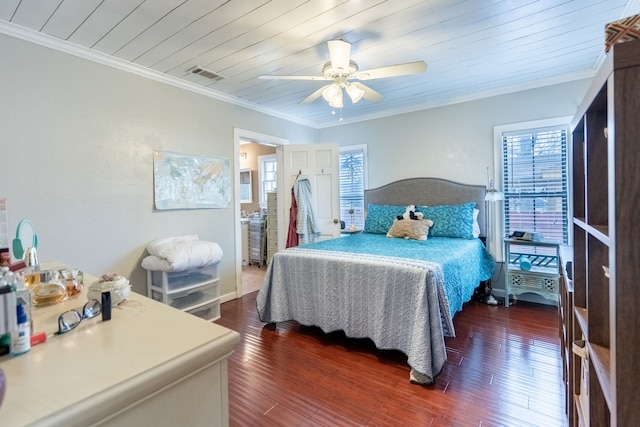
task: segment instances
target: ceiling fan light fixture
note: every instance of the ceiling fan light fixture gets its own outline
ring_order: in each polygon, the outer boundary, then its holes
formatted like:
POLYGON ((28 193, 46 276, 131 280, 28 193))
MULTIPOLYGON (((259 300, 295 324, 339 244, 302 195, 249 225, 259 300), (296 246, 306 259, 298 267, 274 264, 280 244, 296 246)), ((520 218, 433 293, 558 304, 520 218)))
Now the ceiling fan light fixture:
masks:
POLYGON ((365 91, 361 89, 361 88, 354 84, 350 84, 346 86, 347 95, 348 94, 353 104, 357 103, 363 97, 365 93, 365 91))
POLYGON ((335 97, 341 92, 341 88, 336 83, 326 86, 322 93, 323 98, 328 102, 332 102, 335 97))
POLYGON ((338 86, 338 91, 334 97, 329 101, 329 105, 333 108, 343 108, 343 97, 341 89, 338 86))
POLYGON ((343 89, 346 91, 352 103, 356 104, 362 98, 371 103, 377 103, 383 100, 383 96, 370 87, 360 82, 351 83, 351 79, 360 80, 370 80, 423 73, 427 67, 425 61, 418 61, 407 63, 386 66, 360 71, 356 62, 350 59, 351 44, 343 40, 329 40, 328 44, 329 52, 329 61, 325 62, 322 68, 322 76, 286 75, 260 75, 260 79, 302 80, 321 81, 327 81, 331 82, 319 88, 298 103, 302 105, 310 104, 322 96, 330 106, 341 109, 343 105, 343 89))

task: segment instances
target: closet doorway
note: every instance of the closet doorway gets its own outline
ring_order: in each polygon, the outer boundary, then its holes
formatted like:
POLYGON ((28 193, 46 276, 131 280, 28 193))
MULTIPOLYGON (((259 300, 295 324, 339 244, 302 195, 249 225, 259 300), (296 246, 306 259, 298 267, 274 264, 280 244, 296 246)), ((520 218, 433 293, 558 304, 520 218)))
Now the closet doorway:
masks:
MULTIPOLYGON (((258 290, 262 282, 262 277, 266 268, 265 264, 253 264, 249 265, 248 242, 247 234, 248 226, 246 219, 251 215, 260 215, 261 209, 266 208, 265 189, 270 190, 274 188, 272 182, 265 182, 264 177, 268 181, 277 179, 273 174, 269 175, 260 160, 275 158, 276 147, 280 145, 288 145, 288 140, 281 138, 236 128, 234 132, 234 147, 236 163, 236 201, 235 205, 236 231, 236 297, 240 297, 244 294, 258 290), (247 180, 241 178, 240 173, 246 174, 248 169, 251 174, 252 192, 251 203, 240 197, 240 183, 247 180)), ((277 160, 275 166, 276 171, 280 169, 277 160)), ((285 220, 280 212, 278 220, 285 220)), ((275 188, 279 197, 281 189, 275 188)))

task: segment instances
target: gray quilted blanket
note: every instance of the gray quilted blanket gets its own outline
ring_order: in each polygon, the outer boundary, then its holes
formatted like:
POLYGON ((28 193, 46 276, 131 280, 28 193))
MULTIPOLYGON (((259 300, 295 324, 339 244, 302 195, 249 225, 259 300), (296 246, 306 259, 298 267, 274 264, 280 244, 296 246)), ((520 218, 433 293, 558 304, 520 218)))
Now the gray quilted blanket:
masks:
POLYGON ((445 336, 454 336, 454 329, 444 288, 443 271, 438 263, 368 254, 314 250, 299 247, 277 252, 268 267, 263 285, 257 296, 257 306, 260 318, 264 322, 272 323, 294 320, 303 325, 320 327, 325 332, 343 330, 347 336, 354 338, 370 338, 379 349, 398 349, 406 354, 411 368, 410 381, 431 385, 446 361, 445 336))

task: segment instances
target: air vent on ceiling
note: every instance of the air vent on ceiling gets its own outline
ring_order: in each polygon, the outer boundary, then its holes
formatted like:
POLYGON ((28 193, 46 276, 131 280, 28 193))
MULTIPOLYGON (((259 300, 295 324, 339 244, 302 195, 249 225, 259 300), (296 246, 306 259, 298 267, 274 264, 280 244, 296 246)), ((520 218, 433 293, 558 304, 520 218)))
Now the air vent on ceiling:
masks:
POLYGON ((187 70, 187 71, 193 74, 197 74, 205 78, 212 80, 216 82, 226 78, 228 77, 222 75, 206 69, 199 66, 195 66, 187 70))

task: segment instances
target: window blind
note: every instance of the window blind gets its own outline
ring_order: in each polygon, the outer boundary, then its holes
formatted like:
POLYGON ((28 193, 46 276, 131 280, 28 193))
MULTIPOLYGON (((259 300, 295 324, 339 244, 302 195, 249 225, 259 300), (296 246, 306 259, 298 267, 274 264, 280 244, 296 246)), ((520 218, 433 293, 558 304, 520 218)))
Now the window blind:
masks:
POLYGON ((568 243, 568 201, 567 128, 558 126, 507 132, 502 133, 503 190, 505 198, 504 225, 505 234, 509 235, 515 230, 534 231, 542 234, 545 239, 568 243))
POLYGON ((260 204, 264 207, 266 206, 267 192, 276 191, 277 183, 277 161, 275 155, 259 156, 260 168, 260 204))
POLYGON ((355 224, 356 229, 361 230, 364 228, 364 181, 365 160, 364 151, 361 147, 356 149, 341 149, 339 156, 340 173, 339 177, 340 185, 340 219, 345 222, 345 228, 349 228, 352 223, 355 224), (353 209, 353 214, 349 213, 350 209, 353 209))

